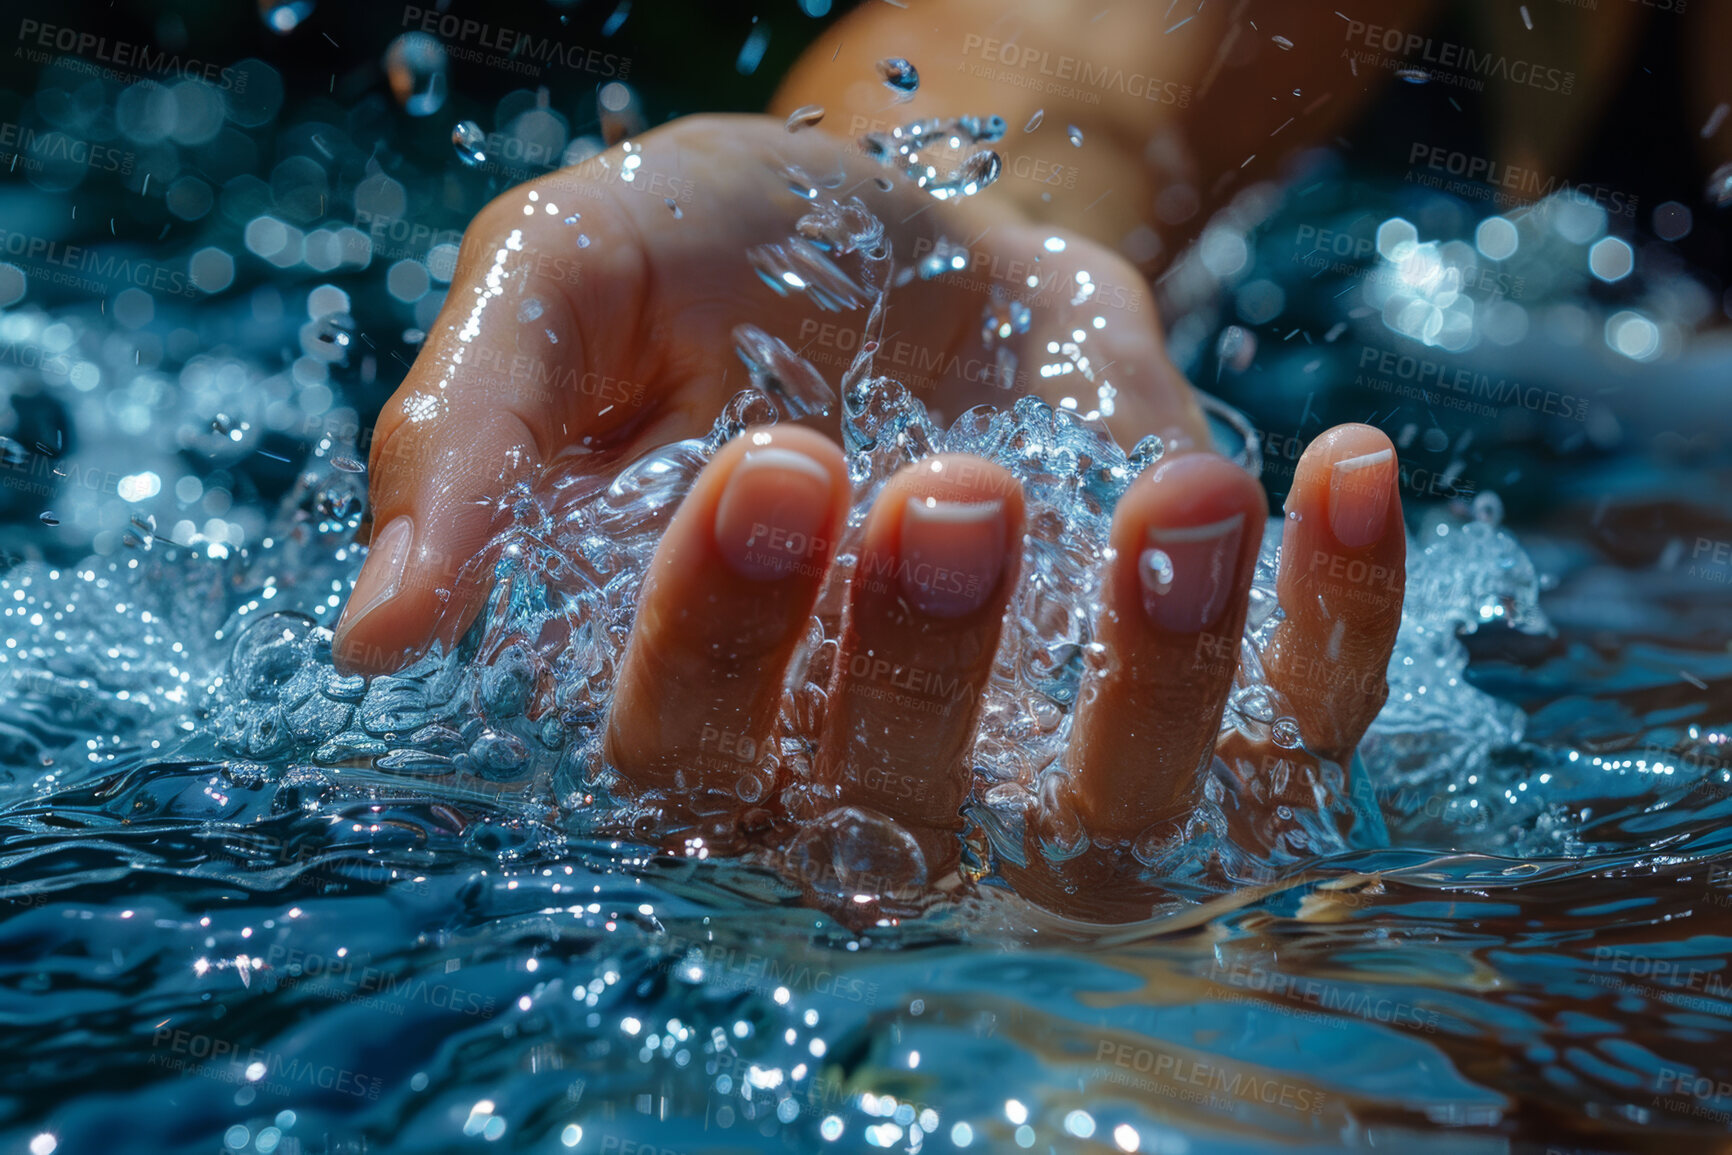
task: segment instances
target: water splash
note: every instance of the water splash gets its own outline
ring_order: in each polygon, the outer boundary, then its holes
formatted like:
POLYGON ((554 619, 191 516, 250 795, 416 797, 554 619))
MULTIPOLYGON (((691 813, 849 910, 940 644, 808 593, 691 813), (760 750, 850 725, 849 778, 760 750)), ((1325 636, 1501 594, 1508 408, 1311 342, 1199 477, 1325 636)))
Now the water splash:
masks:
POLYGON ((926 118, 895 127, 884 133, 869 133, 861 139, 868 155, 908 176, 915 184, 940 200, 976 195, 997 180, 1003 171, 1002 158, 994 150, 978 147, 1002 139, 1007 128, 1002 116, 986 117, 926 118))

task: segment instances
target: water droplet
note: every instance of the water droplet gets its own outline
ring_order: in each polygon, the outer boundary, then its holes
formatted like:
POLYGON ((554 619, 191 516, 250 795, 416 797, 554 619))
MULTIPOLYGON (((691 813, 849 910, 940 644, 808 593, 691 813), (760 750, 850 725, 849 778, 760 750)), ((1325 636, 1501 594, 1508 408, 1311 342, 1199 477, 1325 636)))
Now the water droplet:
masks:
POLYGON ((365 472, 365 466, 355 459, 346 455, 336 455, 331 460, 332 466, 341 471, 354 474, 359 474, 365 472))
POLYGON ((815 126, 823 119, 826 111, 821 105, 806 105, 797 109, 788 116, 786 123, 786 129, 791 133, 815 126))
POLYGON ((313 0, 258 0, 258 9, 262 20, 269 29, 280 35, 287 35, 302 23, 315 10, 313 0))
POLYGON ((1275 720, 1271 728, 1271 738, 1279 746, 1285 749, 1295 749, 1301 744, 1301 737, 1299 725, 1296 720, 1290 717, 1282 717, 1275 720))
POLYGON ((964 195, 972 195, 995 182, 1002 173, 1002 162, 999 154, 990 150, 985 150, 975 154, 966 161, 962 170, 962 187, 959 191, 964 195))
POLYGON ((388 80, 394 97, 410 116, 421 117, 437 113, 445 102, 447 91, 447 58, 445 49, 436 37, 421 31, 412 31, 395 38, 387 49, 384 62, 388 80))
POLYGON ((874 178, 874 184, 882 191, 891 191, 894 186, 892 181, 886 177, 880 176, 874 178))
POLYGON ((567 225, 572 225, 577 223, 581 218, 581 213, 574 212, 569 216, 563 219, 563 223, 567 225))
POLYGON ((1286 37, 1277 35, 1272 37, 1272 40, 1275 45, 1285 51, 1290 51, 1294 48, 1294 43, 1286 37))
POLYGON ((1717 208, 1732 207, 1732 163, 1727 163, 1717 168, 1711 175, 1707 183, 1706 196, 1717 208))
POLYGON ((17 441, 0 435, 0 465, 9 468, 18 468, 22 466, 28 461, 30 454, 27 448, 17 441))
POLYGON ((1491 526, 1501 525, 1504 514, 1504 508, 1500 497, 1493 491, 1483 491, 1476 495, 1472 504, 1473 517, 1478 521, 1491 526))
POLYGON ((664 202, 666 206, 671 212, 675 219, 683 219, 683 212, 674 199, 670 198, 664 198, 664 202))
POLYGON ((459 158, 464 164, 472 167, 486 162, 486 155, 484 151, 485 135, 479 125, 474 120, 464 120, 455 125, 452 131, 451 140, 459 158))
POLYGON ((521 302, 516 314, 518 322, 526 324, 542 316, 544 309, 542 302, 534 297, 528 297, 521 302))
POLYGON ((1084 143, 1084 135, 1080 129, 1074 125, 1070 125, 1067 129, 1067 137, 1072 145, 1079 148, 1084 143))
POLYGON ((590 247, 591 241, 587 234, 579 233, 576 240, 577 247, 582 248, 590 247))
POLYGON ((1430 79, 1429 74, 1425 69, 1416 67, 1408 67, 1396 70, 1395 75, 1400 79, 1408 83, 1418 85, 1427 83, 1430 79))
POLYGON ((233 419, 225 413, 218 413, 213 418, 210 425, 211 431, 221 436, 227 436, 236 429, 233 419))
POLYGON ((1044 116, 1044 108, 1035 110, 1026 123, 1023 131, 1026 133, 1031 133, 1037 129, 1042 123, 1044 116))
POLYGON ((1222 331, 1217 342, 1216 352, 1219 365, 1234 372, 1244 372, 1255 358, 1258 346, 1255 334, 1237 325, 1230 325, 1222 331))
POLYGON ((877 69, 885 85, 903 96, 910 96, 917 91, 919 84, 919 75, 914 65, 905 58, 891 57, 878 62, 877 69))
POLYGON ((50 511, 44 511, 39 515, 39 519, 44 525, 51 526, 58 526, 60 522, 58 517, 50 511))

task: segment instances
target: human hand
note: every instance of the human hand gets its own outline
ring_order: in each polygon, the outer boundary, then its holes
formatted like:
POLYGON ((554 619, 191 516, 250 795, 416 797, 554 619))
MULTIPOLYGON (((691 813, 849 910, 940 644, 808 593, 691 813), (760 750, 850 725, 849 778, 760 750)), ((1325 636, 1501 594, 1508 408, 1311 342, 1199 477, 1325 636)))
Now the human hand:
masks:
MULTIPOLYGON (((610 469, 647 448, 704 431, 727 396, 734 326, 762 318, 771 299, 743 257, 746 247, 785 239, 802 203, 775 172, 782 161, 842 178, 885 221, 895 253, 939 235, 1056 278, 1133 276, 1112 255, 1078 239, 1050 254, 1040 232, 975 205, 941 205, 903 182, 882 193, 869 179, 881 172, 827 139, 752 117, 680 121, 634 142, 634 181, 623 182, 624 150, 516 189, 488 207, 467 234, 450 298, 421 358, 382 416, 372 450, 374 543, 333 648, 347 670, 392 671, 436 639, 450 645, 479 610, 487 566, 467 566, 498 528, 502 493, 539 470, 610 469), (684 198, 676 218, 657 187, 684 198)), ((1204 433, 1190 390, 1166 359, 1152 314, 1116 315, 1091 347, 1119 390, 1111 424, 1123 442, 1157 431, 1173 452, 1128 492, 1115 517, 1099 635, 1108 659, 1085 686, 1063 772, 1048 784, 1030 835, 1071 814, 1089 849, 1054 863, 1033 854, 1017 885, 1042 903, 1093 918, 1136 917, 1132 842, 1151 827, 1182 820, 1196 802, 1230 682, 1266 505, 1254 480, 1200 447, 1204 433)), ((608 722, 607 752, 627 788, 743 802, 745 766, 717 746, 761 750, 774 733, 785 668, 805 630, 850 498, 839 449, 817 430, 784 425, 751 431, 719 452, 676 515, 651 565, 608 722)), ((1010 475, 978 459, 942 456, 905 469, 878 496, 851 589, 813 772, 838 803, 885 813, 911 832, 933 883, 954 867, 980 695, 954 688, 984 686, 1020 555, 1023 497, 1010 475), (945 689, 910 722, 905 696, 884 694, 884 680, 945 689)), ((1295 476, 1280 594, 1288 616, 1267 656, 1271 675, 1319 756, 1344 760, 1377 710, 1399 613, 1403 542, 1393 449, 1378 431, 1354 425, 1319 438, 1295 476)), ((985 296, 937 278, 895 291, 885 332, 916 347, 954 352, 978 345, 985 296)), ((962 371, 914 383, 930 408, 949 414, 1004 393, 962 371)), ((1064 296, 1038 311, 1017 344, 1031 364, 1048 340, 1093 316, 1064 296)), ((800 296, 776 305, 772 330, 800 349, 824 315, 800 296)))

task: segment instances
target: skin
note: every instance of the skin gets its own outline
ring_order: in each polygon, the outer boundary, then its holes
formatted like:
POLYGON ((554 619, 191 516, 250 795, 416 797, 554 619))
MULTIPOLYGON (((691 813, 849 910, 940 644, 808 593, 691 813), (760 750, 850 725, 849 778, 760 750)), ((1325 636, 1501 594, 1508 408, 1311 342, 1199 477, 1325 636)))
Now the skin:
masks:
MULTIPOLYGON (((345 669, 373 674, 398 668, 433 639, 456 639, 479 610, 490 565, 482 547, 500 523, 499 497, 512 482, 563 473, 606 473, 653 446, 706 431, 723 401, 745 383, 730 338, 736 324, 757 323, 810 358, 833 383, 852 354, 826 333, 858 333, 859 315, 820 312, 804 295, 775 298, 740 255, 754 245, 785 241, 804 205, 775 170, 789 161, 867 203, 901 260, 942 238, 967 242, 974 275, 917 281, 892 293, 883 333, 943 367, 979 355, 985 280, 1010 265, 1067 283, 1079 269, 1101 283, 1138 284, 1138 270, 1104 244, 1153 219, 1172 246, 1232 187, 1212 178, 1245 154, 1231 124, 1205 141, 1183 109, 1077 108, 1087 135, 1109 139, 1089 161, 1146 205, 1168 175, 1131 142, 1168 130, 1188 135, 1187 178, 1207 194, 1190 224, 1114 207, 1091 218, 1075 195, 1044 200, 1017 186, 959 203, 938 203, 902 179, 885 192, 870 180, 885 171, 824 130, 850 131, 855 114, 898 124, 924 112, 1001 109, 1021 98, 1011 86, 967 87, 940 61, 913 104, 893 108, 868 66, 923 19, 936 55, 1006 21, 1036 24, 1053 52, 1081 33, 1051 24, 1056 4, 863 6, 797 67, 776 106, 829 102, 822 128, 789 134, 779 118, 692 117, 634 140, 635 182, 623 183, 624 148, 513 190, 488 207, 467 232, 452 293, 420 359, 382 416, 372 453, 374 551, 339 628, 335 654, 345 669), (690 187, 677 220, 655 190, 690 187), (532 299, 541 309, 532 326, 516 320, 532 299), (821 67, 834 50, 852 69, 821 67)), ((1263 658, 1282 711, 1299 724, 1300 748, 1242 729, 1215 744, 1234 669, 1266 501, 1258 484, 1210 452, 1190 388, 1167 358, 1157 318, 1147 308, 1113 311, 1089 348, 1120 392, 1108 424, 1123 444, 1159 432, 1171 452, 1133 485, 1115 513, 1098 633, 1106 658, 1087 678, 1065 755, 1038 785, 1027 866, 1003 869, 1017 891, 1064 916, 1103 923, 1144 917, 1161 896, 1134 885, 1137 840, 1181 836, 1215 755, 1230 762, 1224 807, 1236 838, 1263 838, 1274 807, 1312 807, 1324 764, 1345 765, 1387 695, 1384 674, 1400 619, 1405 545, 1394 448, 1378 429, 1344 425, 1314 440, 1297 466, 1277 590, 1285 616, 1263 658)), ((781 770, 761 753, 775 743, 783 682, 830 566, 848 494, 833 419, 749 431, 716 455, 671 523, 653 562, 607 724, 607 752, 626 789, 657 793, 683 814, 723 825, 773 799, 781 770), (795 474, 813 488, 805 506, 783 499, 795 474)), ((831 669, 810 775, 827 798, 890 816, 915 839, 933 883, 955 875, 979 701, 1020 564, 1024 501, 1014 481, 987 462, 949 455, 909 467, 887 484, 869 514, 857 573, 840 607, 840 652, 831 669), (964 574, 967 596, 903 579, 920 567, 964 574)), ((942 419, 1005 395, 975 375, 941 370, 907 382, 942 419)), ((1029 333, 1011 340, 1024 365, 1042 364, 1045 347, 1102 311, 1048 294, 1029 333)), ((1245 93, 1181 52, 1160 63, 1218 117, 1245 93)), ((1343 90, 1288 147, 1333 131, 1358 98, 1343 90)), ((1274 57, 1301 89, 1324 67, 1302 51, 1274 57)), ((1149 29, 1091 40, 1109 54, 1149 29)), ((1040 381, 1037 391, 1057 403, 1067 383, 1040 381)))

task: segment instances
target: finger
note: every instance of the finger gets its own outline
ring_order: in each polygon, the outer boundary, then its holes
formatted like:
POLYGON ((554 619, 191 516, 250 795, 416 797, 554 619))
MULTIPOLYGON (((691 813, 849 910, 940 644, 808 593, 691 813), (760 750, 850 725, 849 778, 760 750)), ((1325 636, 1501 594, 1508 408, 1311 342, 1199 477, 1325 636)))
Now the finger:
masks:
MULTIPOLYGON (((379 417, 371 449, 371 549, 336 632, 333 654, 344 669, 373 675, 400 669, 436 639, 451 645, 475 616, 490 584, 490 568, 480 555, 498 525, 502 497, 512 484, 531 476, 566 444, 625 425, 641 415, 648 399, 641 388, 622 387, 621 378, 591 372, 591 361, 618 363, 617 340, 610 331, 593 338, 580 320, 608 316, 617 332, 634 325, 644 276, 640 256, 630 244, 603 246, 578 270, 571 232, 554 192, 540 183, 512 190, 489 204, 466 231, 450 293, 418 359, 379 417)), ((584 200, 585 212, 598 230, 626 236, 616 206, 584 200)))
POLYGON ((1388 696, 1385 674, 1399 628, 1405 576, 1405 539, 1395 451, 1386 435, 1371 426, 1352 424, 1335 427, 1314 441, 1299 461, 1288 498, 1277 593, 1286 618, 1274 632, 1263 659, 1271 685, 1287 699, 1305 744, 1315 754, 1341 763, 1348 758, 1388 696))
POLYGON ((992 665, 1021 550, 1024 503, 1020 485, 1002 468, 971 456, 946 454, 904 468, 885 485, 868 519, 851 588, 826 721, 826 734, 814 769, 819 781, 836 789, 843 804, 868 807, 924 832, 958 829, 970 784, 965 757, 992 665))
POLYGON ((673 519, 651 564, 608 720, 607 756, 635 789, 721 790, 753 802, 769 790, 768 781, 742 786, 742 778, 753 777, 776 718, 786 665, 805 629, 846 516, 849 487, 841 452, 820 434, 792 425, 751 429, 722 448, 698 479, 673 519))
POLYGON ((1090 836, 1118 841, 1133 839, 1151 826, 1188 815, 1196 803, 1233 676, 1267 505, 1260 484, 1242 470, 1214 454, 1194 453, 1168 459, 1133 483, 1115 513, 1111 534, 1114 556, 1103 579, 1103 611, 1096 635, 1106 650, 1106 666, 1085 682, 1070 745, 1070 798, 1090 836))

